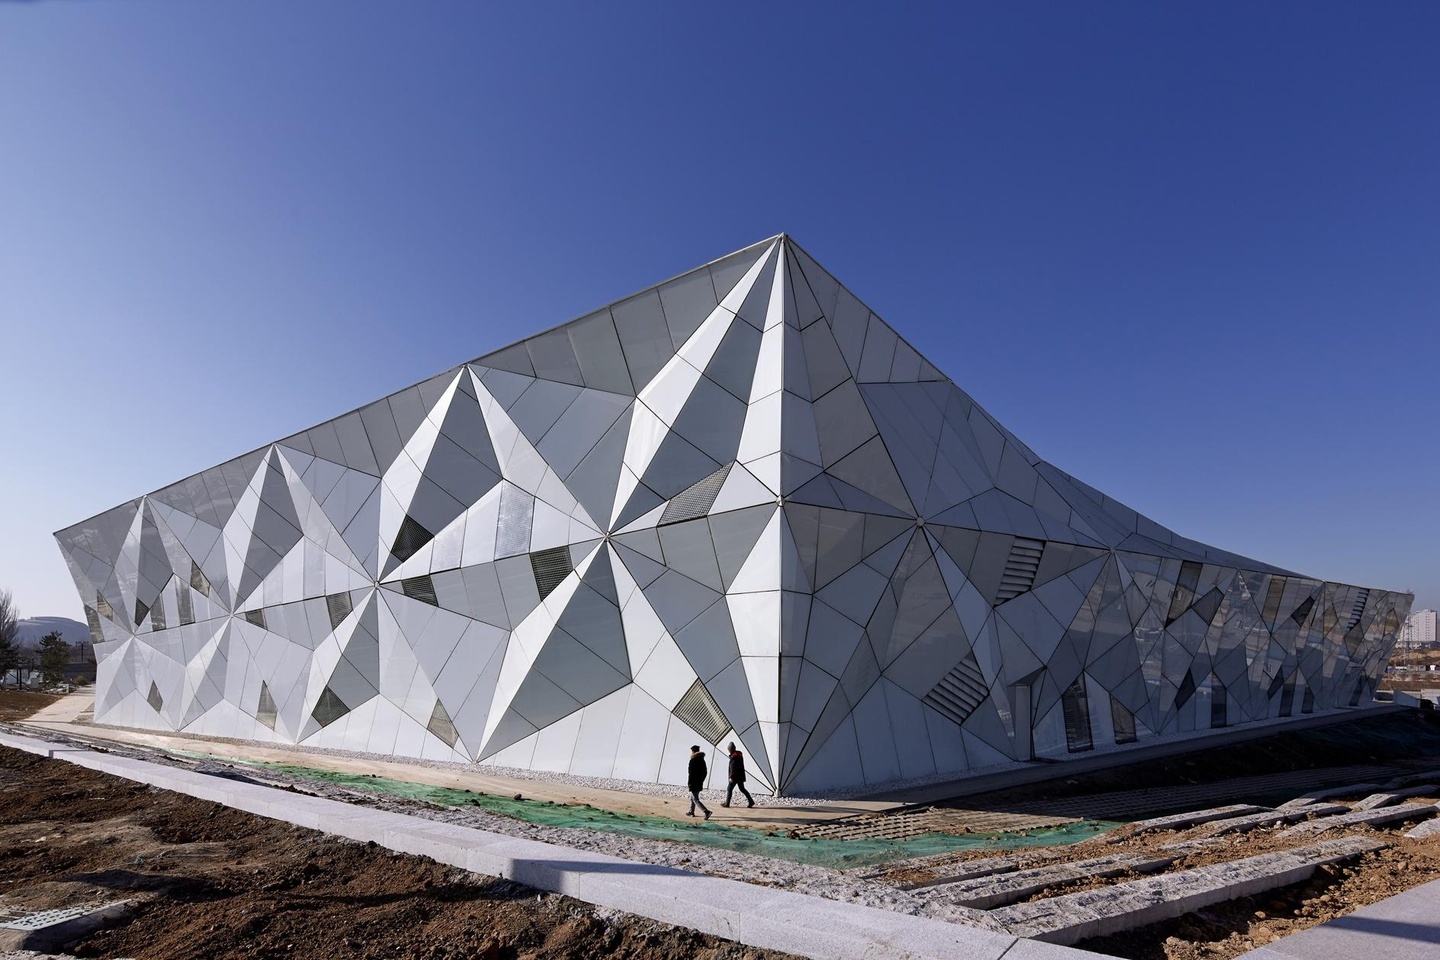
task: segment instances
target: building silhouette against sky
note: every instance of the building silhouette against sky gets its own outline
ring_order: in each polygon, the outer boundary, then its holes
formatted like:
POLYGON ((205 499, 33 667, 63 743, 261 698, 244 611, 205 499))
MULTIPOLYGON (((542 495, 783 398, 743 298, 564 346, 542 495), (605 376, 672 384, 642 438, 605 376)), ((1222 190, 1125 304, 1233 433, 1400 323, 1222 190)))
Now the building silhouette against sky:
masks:
POLYGON ((1408 594, 1320 581, 1183 538, 1038 458, 783 234, 57 533, 87 612, 99 661, 95 720, 127 726, 663 782, 683 782, 689 744, 741 741, 754 779, 782 793, 928 777, 1368 703, 1412 600, 1408 594))

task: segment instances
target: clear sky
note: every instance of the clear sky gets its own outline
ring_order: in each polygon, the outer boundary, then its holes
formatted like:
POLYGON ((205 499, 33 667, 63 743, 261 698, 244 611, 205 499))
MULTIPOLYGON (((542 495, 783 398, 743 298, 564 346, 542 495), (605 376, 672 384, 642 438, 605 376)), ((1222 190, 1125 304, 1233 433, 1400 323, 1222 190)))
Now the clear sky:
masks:
POLYGON ((0 578, 25 614, 83 616, 52 531, 777 232, 786 231, 1041 456, 1183 534, 1315 576, 1416 592, 1418 605, 1440 606, 1440 350, 1440 3, 1189 3, 700 4, 391 2, 127 2, 0 2, 0 474, 0 578))

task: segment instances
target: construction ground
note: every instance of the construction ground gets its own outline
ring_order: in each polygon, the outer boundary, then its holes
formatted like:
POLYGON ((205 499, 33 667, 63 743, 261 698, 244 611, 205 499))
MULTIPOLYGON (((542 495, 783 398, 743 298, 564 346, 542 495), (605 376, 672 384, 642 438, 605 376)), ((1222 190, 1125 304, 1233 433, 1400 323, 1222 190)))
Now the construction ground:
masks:
POLYGON ((1440 718, 1431 710, 1388 710, 1161 755, 1116 767, 1112 758, 1007 773, 966 784, 925 788, 868 799, 721 808, 709 823, 685 817, 681 793, 632 791, 559 779, 510 778, 475 769, 101 728, 87 722, 85 698, 0 692, 0 733, 44 739, 56 757, 0 748, 0 947, 37 946, 87 957, 755 957, 784 955, 562 896, 134 782, 65 761, 66 750, 137 760, 204 777, 433 821, 563 845, 580 855, 613 857, 1001 934, 1132 958, 1235 958, 1440 877, 1440 718), (21 919, 98 916, 80 932, 44 945, 21 919))

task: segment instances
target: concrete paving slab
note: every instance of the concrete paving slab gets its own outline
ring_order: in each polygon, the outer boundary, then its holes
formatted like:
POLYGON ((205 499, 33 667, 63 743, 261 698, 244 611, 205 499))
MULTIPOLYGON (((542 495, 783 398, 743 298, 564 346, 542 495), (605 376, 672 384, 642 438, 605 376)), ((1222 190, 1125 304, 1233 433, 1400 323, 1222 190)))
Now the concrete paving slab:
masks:
POLYGON ((1291 809, 1297 807, 1301 807, 1334 797, 1357 796, 1375 791, 1384 789, 1384 784, 1367 782, 1353 784, 1317 791, 1312 791, 1281 804, 1277 809, 1291 809))
POLYGON ((1260 855, 1052 898, 1012 905, 991 912, 991 916, 1014 935, 1067 945, 1092 937, 1125 931, 1180 916, 1213 904, 1255 894, 1305 880, 1321 865, 1343 861, 1386 845, 1377 839, 1353 837, 1326 841, 1288 851, 1260 855))
POLYGON ((1207 826, 1207 830, 1212 836, 1235 832, 1246 832, 1263 827, 1276 825, 1282 823, 1291 823, 1315 816, 1326 816, 1348 812, 1350 808, 1343 805, 1317 803, 1306 806, 1287 809, 1283 808, 1265 812, 1210 822, 1207 826))
POLYGON ((1440 835, 1440 820, 1431 819, 1419 824, 1404 834, 1407 838, 1414 839, 1421 839, 1433 836, 1440 835))
POLYGON ((1363 825, 1376 826, 1407 820, 1421 820, 1430 818, 1439 811, 1434 803, 1413 803, 1399 806, 1367 810, 1353 810, 1347 813, 1323 817, 1294 825, 1281 832, 1282 837, 1296 837, 1312 835, 1331 830, 1363 825))
POLYGON ((1136 854, 1120 854, 1112 856, 1058 863, 1036 868, 972 879, 945 886, 929 888, 926 893, 966 907, 988 910, 1016 902, 1054 885, 1095 877, 1112 877, 1128 872, 1148 873, 1162 869, 1174 862, 1173 858, 1157 858, 1136 854))
POLYGON ((1398 803, 1403 799, 1419 796, 1440 796, 1440 787, 1433 783, 1427 783, 1421 785, 1372 794, 1353 805, 1352 809, 1359 810, 1375 809, 1393 805, 1398 803))
POLYGON ((1239 960, 1399 960, 1433 960, 1440 955, 1440 881, 1433 881, 1331 921, 1279 940, 1243 955, 1239 960))
POLYGON ((1138 834, 1163 830, 1177 830, 1217 820, 1231 819, 1240 816, 1270 812, 1271 808, 1246 804, 1234 804, 1224 806, 1137 821, 1130 825, 1132 834, 1138 834))

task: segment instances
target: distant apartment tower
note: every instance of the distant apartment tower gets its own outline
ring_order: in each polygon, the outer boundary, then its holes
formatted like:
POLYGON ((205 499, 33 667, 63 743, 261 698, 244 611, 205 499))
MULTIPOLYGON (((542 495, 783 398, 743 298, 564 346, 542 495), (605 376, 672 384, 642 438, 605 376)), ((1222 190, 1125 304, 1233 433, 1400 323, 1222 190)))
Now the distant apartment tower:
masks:
POLYGON ((1412 613, 1403 626, 1399 644, 1402 648, 1413 649, 1429 649, 1440 646, 1440 638, 1437 638, 1437 611, 1433 609, 1423 609, 1412 613))

